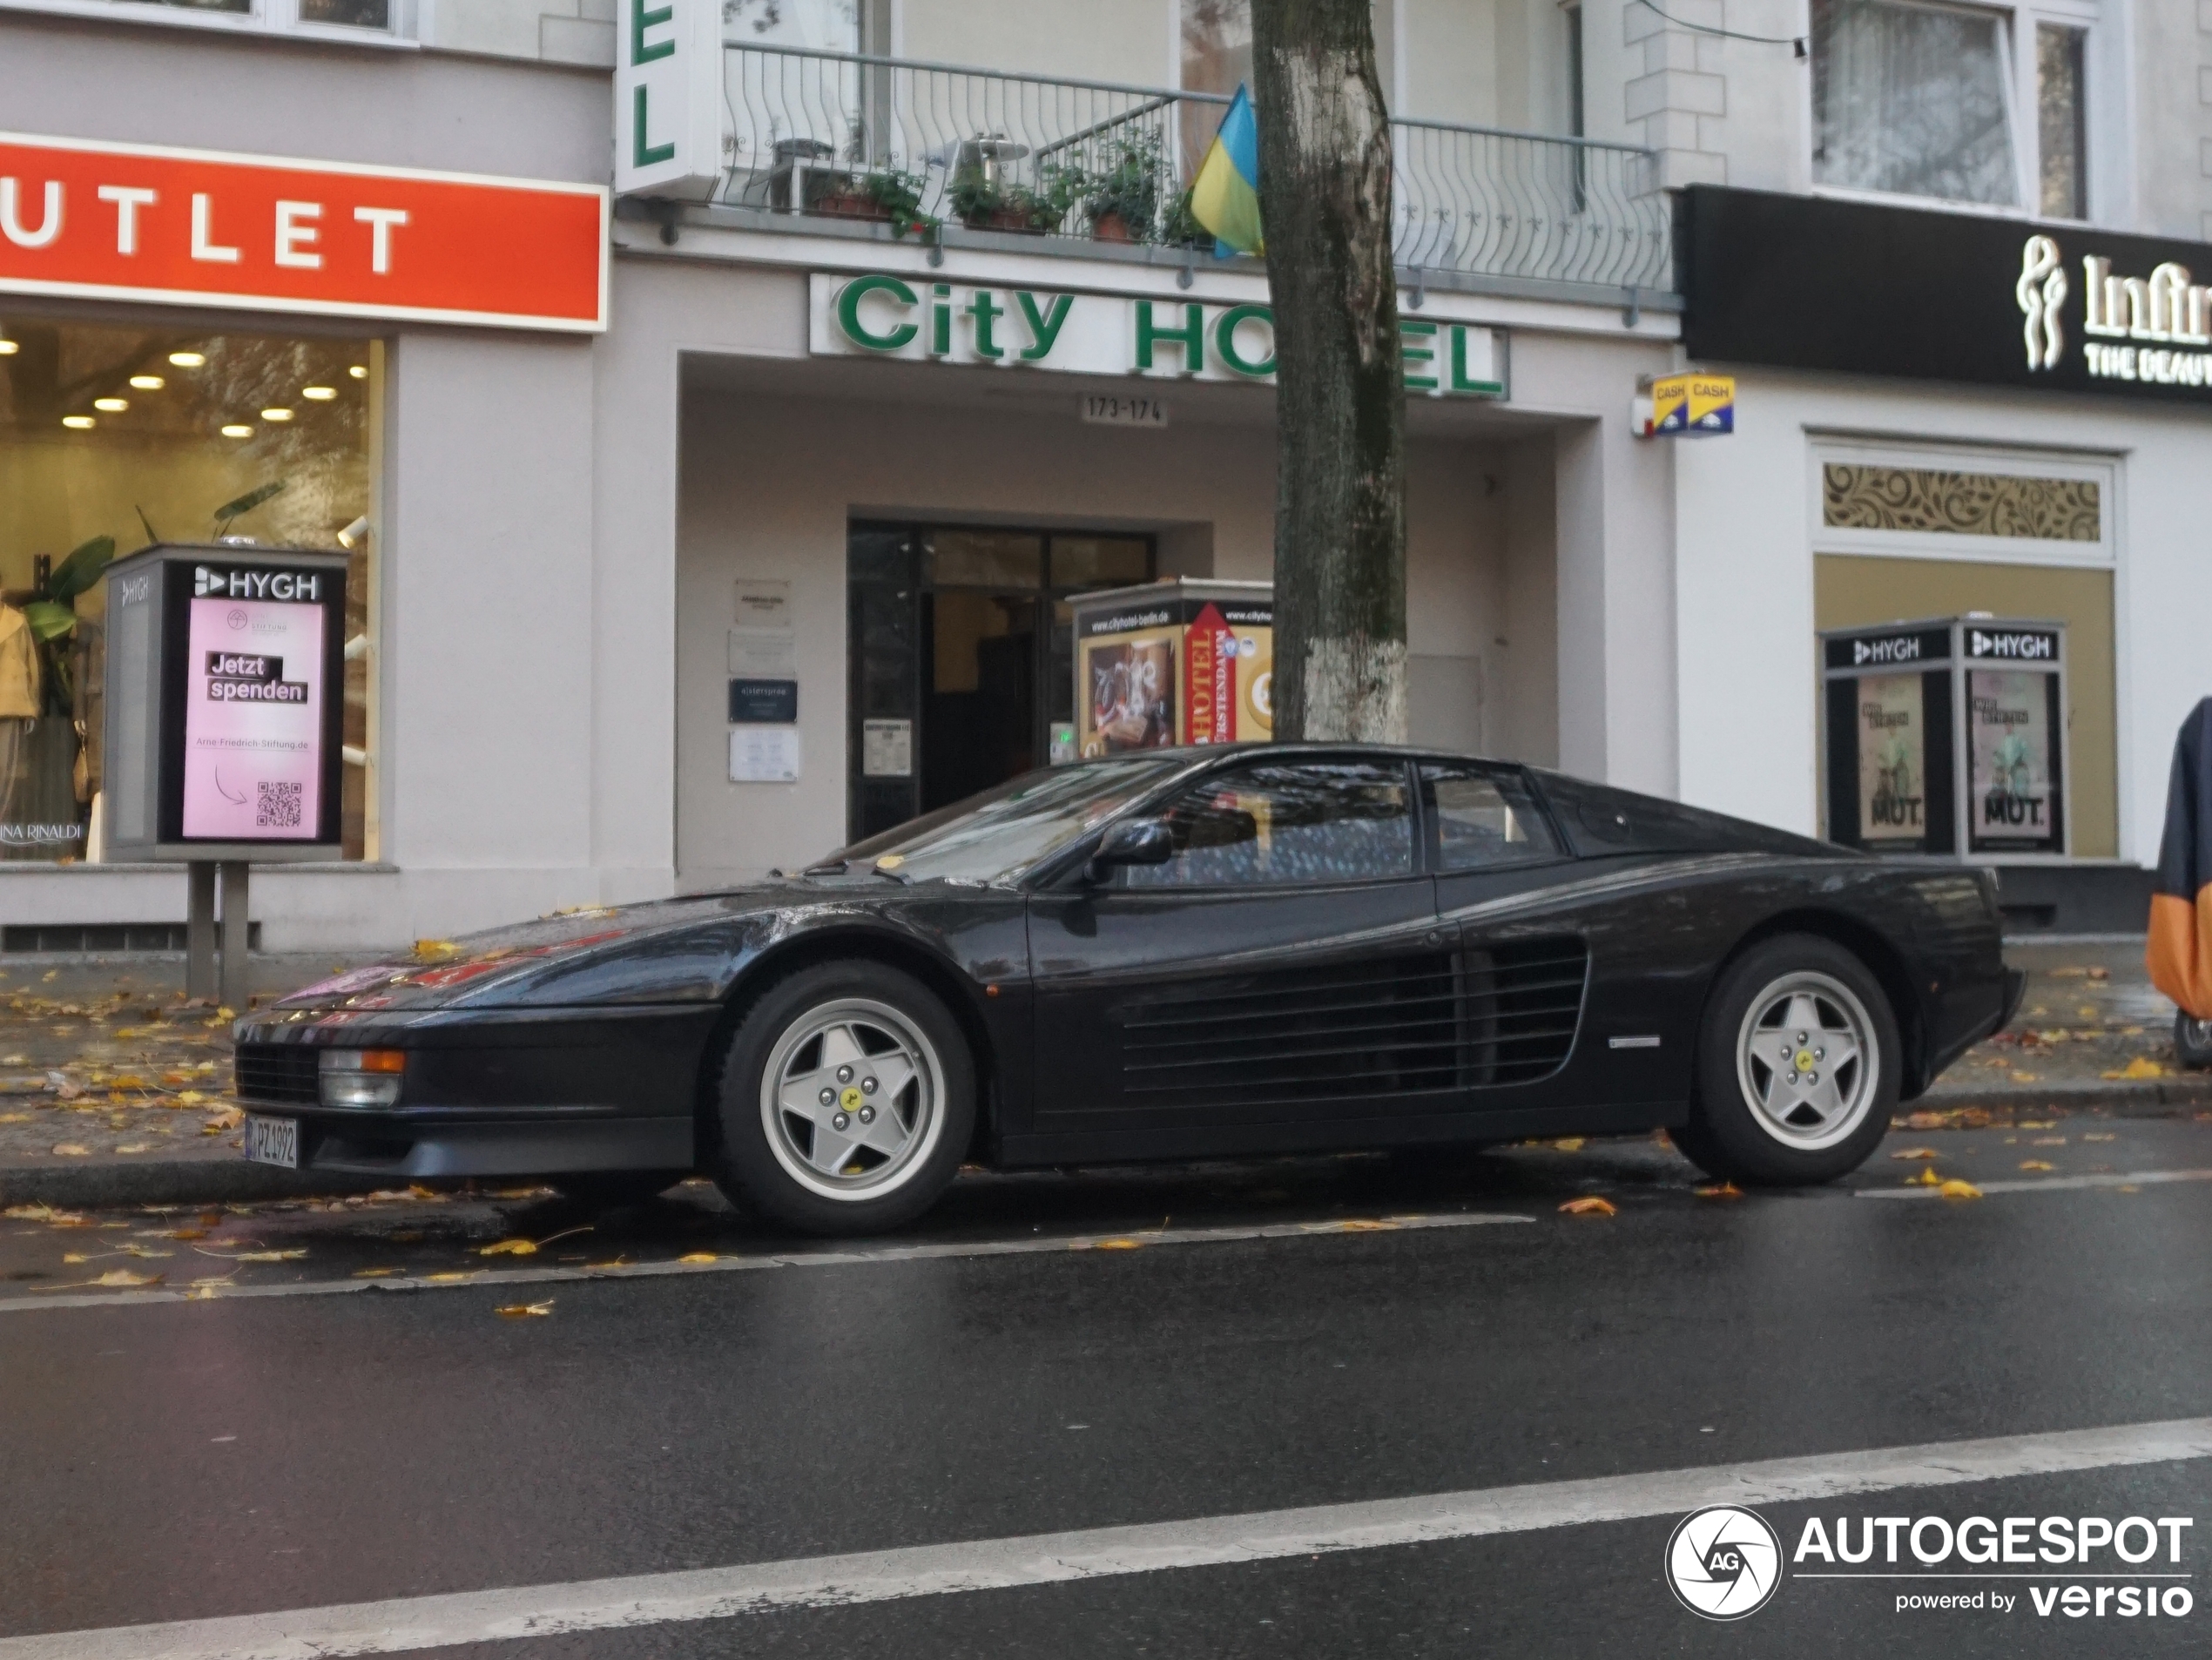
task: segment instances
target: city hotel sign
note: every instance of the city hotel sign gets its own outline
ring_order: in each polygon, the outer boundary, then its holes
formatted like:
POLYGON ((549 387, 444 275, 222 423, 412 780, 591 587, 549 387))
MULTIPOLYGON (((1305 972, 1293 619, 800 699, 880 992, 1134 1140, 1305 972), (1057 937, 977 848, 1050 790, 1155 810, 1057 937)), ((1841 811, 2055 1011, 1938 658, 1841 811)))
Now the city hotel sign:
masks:
POLYGON ((1685 346, 1695 361, 1757 364, 2174 401, 2212 400, 2212 290, 2194 273, 2212 274, 2212 246, 1989 216, 1696 186, 1683 193, 1677 210, 1678 246, 1685 273, 1685 346))
MULTIPOLYGON (((1273 320, 1270 307, 915 280, 880 273, 852 277, 819 273, 810 276, 809 349, 813 354, 873 357, 1112 375, 1272 383, 1275 369, 1273 320)), ((1406 389, 1416 395, 1498 399, 1507 395, 1504 344, 1494 329, 1453 321, 1400 315, 1406 389)))
POLYGON ((0 292, 575 332, 602 332, 607 322, 608 191, 597 186, 0 133, 0 292))

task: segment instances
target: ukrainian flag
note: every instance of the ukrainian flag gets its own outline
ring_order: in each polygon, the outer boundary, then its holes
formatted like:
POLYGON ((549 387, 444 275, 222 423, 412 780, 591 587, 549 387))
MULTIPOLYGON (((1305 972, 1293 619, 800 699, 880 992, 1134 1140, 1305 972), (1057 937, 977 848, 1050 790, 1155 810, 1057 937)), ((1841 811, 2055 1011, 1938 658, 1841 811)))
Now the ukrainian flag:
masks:
POLYGON ((1237 253, 1264 253, 1258 191, 1259 165, 1256 121, 1245 86, 1240 84, 1194 182, 1191 198, 1192 216, 1217 237, 1216 257, 1227 258, 1237 253))

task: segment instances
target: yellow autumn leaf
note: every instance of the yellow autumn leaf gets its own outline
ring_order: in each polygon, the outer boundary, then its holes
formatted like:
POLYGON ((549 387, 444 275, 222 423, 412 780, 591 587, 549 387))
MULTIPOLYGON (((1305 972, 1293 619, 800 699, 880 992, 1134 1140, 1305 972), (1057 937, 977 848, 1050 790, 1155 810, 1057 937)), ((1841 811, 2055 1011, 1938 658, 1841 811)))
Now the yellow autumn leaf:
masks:
POLYGON ((178 1103, 187 1107, 200 1104, 206 1098, 203 1093, 196 1090, 187 1089, 181 1091, 177 1097, 178 1103))
POLYGON ((79 1252, 69 1252, 64 1254, 63 1260, 65 1265, 76 1265, 82 1264, 89 1260, 88 1256, 79 1252))
POLYGON ((2054 1171, 2056 1167, 2048 1161, 2038 1159, 2022 1160, 2018 1167, 2022 1171, 2054 1171))
POLYGON ((2067 1142, 2067 1137, 2063 1136, 2040 1137, 2033 1138, 2030 1144, 2039 1146, 2064 1146, 2067 1142))
POLYGON ((352 1277, 368 1279, 388 1277, 402 1273, 402 1270, 396 1267, 379 1266, 355 1270, 352 1277))
POLYGON ((151 1285, 161 1284, 165 1278, 163 1274, 140 1275, 126 1269, 116 1269, 104 1273, 93 1283, 105 1287, 122 1287, 151 1285))
POLYGON ((308 1253, 305 1248, 239 1252, 227 1258, 237 1262, 255 1263, 270 1263, 303 1259, 308 1253))
POLYGON ((2086 1142, 2112 1142, 2116 1140, 2116 1136, 2111 1133, 2095 1132, 2087 1132, 2080 1138, 2086 1142))
POLYGON ((152 1151, 152 1144, 145 1143, 134 1143, 134 1144, 118 1145, 114 1151, 120 1155, 138 1154, 152 1151))
POLYGON ((2104 1077, 2130 1080, 2155 1078, 2165 1076, 2165 1069, 2159 1063, 2145 1056, 2138 1056, 2132 1058, 2123 1069, 2101 1074, 2104 1077))
POLYGON ((2015 1128, 2026 1130, 2045 1130, 2055 1127, 2056 1120, 2020 1120, 2016 1123, 2015 1128))
POLYGON ((1894 1160, 1907 1160, 1932 1159, 1940 1156, 1938 1150, 1926 1147, 1914 1147, 1893 1152, 1889 1156, 1894 1160))
POLYGON ((495 1313, 502 1318, 514 1319, 550 1316, 553 1305, 550 1300, 544 1303, 505 1305, 495 1308, 495 1313))
POLYGON ((2009 1075, 2013 1082, 2023 1083, 2038 1081, 2039 1075, 2021 1070, 2014 1070, 2009 1075))
POLYGON ((1142 1242, 1127 1237, 1096 1241, 1091 1245, 1091 1249, 1116 1251, 1139 1249, 1142 1242))
POLYGON ((1558 1207, 1561 1212, 1572 1215, 1611 1216, 1616 1214, 1616 1207, 1606 1199, 1596 1196, 1586 1196, 1562 1204, 1558 1207))
POLYGON ((472 1277, 475 1271, 458 1272, 434 1272, 425 1277, 428 1283, 451 1283, 463 1281, 472 1277))
POLYGON ((524 1256, 536 1253, 539 1248, 536 1243, 526 1238, 516 1238, 500 1241, 479 1249, 478 1254, 485 1256, 507 1255, 524 1256))
POLYGON ((83 1157, 90 1156, 90 1150, 84 1145, 71 1143, 57 1144, 51 1150, 53 1153, 59 1156, 83 1157))
POLYGON ((1907 1184, 1916 1184, 1926 1186, 1940 1186, 1943 1179, 1939 1177, 1932 1167, 1923 1167, 1917 1176, 1908 1179, 1907 1184))
POLYGON ((1953 1178, 1940 1184, 1940 1195, 1947 1198, 1959 1198, 1972 1199, 1982 1197, 1981 1191, 1972 1184, 1961 1179, 1953 1178))
POLYGON ((704 1264, 713 1263, 718 1259, 717 1254, 712 1252, 691 1252, 680 1257, 678 1260, 684 1264, 704 1264))
POLYGON ((425 938, 415 941, 413 948, 414 955, 417 959, 424 961, 435 961, 458 955, 461 948, 448 940, 425 938))
POLYGON ((1694 1191, 1698 1197, 1729 1198, 1735 1198, 1743 1197, 1741 1190, 1731 1181, 1711 1185, 1699 1187, 1694 1191))
POLYGON ((1566 1152, 1574 1152, 1581 1151, 1586 1144, 1586 1137, 1577 1136, 1557 1138, 1550 1144, 1555 1150, 1566 1152))
POLYGON ((13 1124, 29 1122, 31 1115, 28 1113, 0 1113, 0 1124, 13 1124))
POLYGON ((1337 1232, 1350 1232, 1380 1231, 1394 1231, 1398 1225, 1386 1221, 1370 1219, 1348 1219, 1337 1225, 1337 1232))

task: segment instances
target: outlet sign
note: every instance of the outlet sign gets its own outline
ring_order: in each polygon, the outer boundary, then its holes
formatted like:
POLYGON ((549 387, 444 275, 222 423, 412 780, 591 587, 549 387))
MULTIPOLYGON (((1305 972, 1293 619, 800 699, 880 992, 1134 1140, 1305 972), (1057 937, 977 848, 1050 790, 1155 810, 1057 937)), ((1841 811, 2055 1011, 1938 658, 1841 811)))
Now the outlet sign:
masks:
MULTIPOLYGON (((1096 375, 1272 383, 1275 372, 1274 329, 1270 307, 933 281, 879 273, 850 277, 818 273, 810 278, 809 349, 813 354, 888 358, 1096 375)), ((1501 399, 1507 395, 1504 343, 1500 332, 1480 325, 1400 314, 1405 386, 1410 394, 1501 399)))
POLYGON ((0 133, 0 292, 583 332, 605 329, 609 192, 597 185, 497 178, 0 133))

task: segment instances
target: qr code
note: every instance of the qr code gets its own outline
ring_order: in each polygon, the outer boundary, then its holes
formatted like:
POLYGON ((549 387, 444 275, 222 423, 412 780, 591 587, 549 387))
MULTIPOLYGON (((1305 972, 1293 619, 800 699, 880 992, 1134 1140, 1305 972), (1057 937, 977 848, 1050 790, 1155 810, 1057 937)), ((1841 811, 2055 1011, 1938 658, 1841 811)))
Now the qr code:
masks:
POLYGON ((302 823, 303 783, 261 781, 257 784, 258 798, 256 820, 257 828, 298 828, 302 823))

